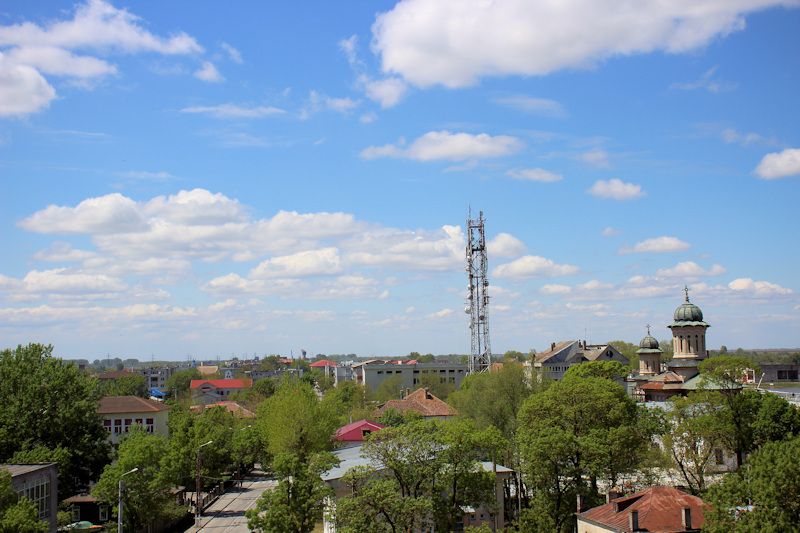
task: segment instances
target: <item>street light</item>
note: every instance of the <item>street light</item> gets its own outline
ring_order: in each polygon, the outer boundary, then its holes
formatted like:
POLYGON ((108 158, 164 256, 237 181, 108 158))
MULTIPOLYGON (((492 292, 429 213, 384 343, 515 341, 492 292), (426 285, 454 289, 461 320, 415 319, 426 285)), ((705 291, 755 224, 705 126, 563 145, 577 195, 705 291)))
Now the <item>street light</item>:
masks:
POLYGON ((213 439, 199 446, 197 451, 196 468, 196 477, 195 520, 196 523, 199 527, 199 522, 201 518, 202 509, 201 496, 201 478, 200 474, 201 464, 201 449, 213 443, 213 439))
POLYGON ((118 484, 118 533, 123 533, 123 501, 124 481, 122 478, 127 475, 137 472, 139 469, 136 467, 129 471, 122 474, 120 477, 118 484))

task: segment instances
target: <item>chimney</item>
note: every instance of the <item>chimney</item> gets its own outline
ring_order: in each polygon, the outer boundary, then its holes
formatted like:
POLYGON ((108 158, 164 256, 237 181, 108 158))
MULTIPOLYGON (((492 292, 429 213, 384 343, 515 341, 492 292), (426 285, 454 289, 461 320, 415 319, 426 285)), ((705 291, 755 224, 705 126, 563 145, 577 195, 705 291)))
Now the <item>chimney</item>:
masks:
POLYGON ((685 530, 692 530, 691 508, 687 507, 682 509, 682 525, 685 530))
POLYGON ((629 529, 634 532, 639 531, 639 519, 637 510, 632 510, 629 514, 629 529))
POLYGON ((578 514, 579 513, 581 513, 587 510, 586 499, 585 495, 577 494, 576 500, 577 499, 576 505, 578 514))
POLYGON ((553 342, 552 341, 550 351, 553 351, 555 348, 556 344, 557 343, 553 342))
POLYGON ((615 487, 609 489, 607 494, 606 497, 606 503, 609 503, 613 500, 622 496, 624 494, 615 487))

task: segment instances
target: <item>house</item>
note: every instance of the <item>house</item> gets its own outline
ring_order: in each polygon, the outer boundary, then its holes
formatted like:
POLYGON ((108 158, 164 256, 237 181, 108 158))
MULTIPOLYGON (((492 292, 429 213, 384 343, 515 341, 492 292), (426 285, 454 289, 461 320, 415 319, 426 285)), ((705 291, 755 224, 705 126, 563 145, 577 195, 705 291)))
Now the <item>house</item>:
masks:
POLYGON ((607 503, 577 514, 577 533, 626 532, 645 531, 651 533, 676 533, 698 531, 702 529, 704 522, 704 513, 711 507, 700 498, 668 486, 654 486, 637 493, 613 499, 607 503))
POLYGON ((232 413, 236 418, 245 419, 255 418, 257 416, 253 412, 247 409, 235 401, 221 401, 204 405, 195 405, 190 408, 193 412, 199 413, 202 408, 207 409, 218 407, 222 407, 232 413))
POLYGON ((382 429, 386 426, 373 422, 364 419, 359 421, 353 422, 337 429, 335 436, 335 440, 343 443, 362 442, 364 441, 365 437, 374 432, 382 429))
POLYGON ((39 518, 48 523, 50 532, 55 533, 57 529, 58 493, 58 483, 57 468, 55 463, 48 464, 1 464, 0 468, 10 473, 13 490, 19 495, 30 499, 38 511, 39 518))
POLYGON ((225 400, 233 393, 248 389, 252 387, 252 380, 248 379, 224 379, 208 380, 202 379, 200 380, 192 380, 190 386, 192 394, 193 402, 197 404, 205 405, 225 400))
POLYGON ((138 369, 138 372, 145 377, 146 385, 149 390, 156 389, 162 393, 170 393, 166 388, 166 381, 178 370, 178 366, 162 366, 158 367, 150 367, 138 369))
POLYGON ((429 392, 427 388, 420 388, 399 400, 390 400, 381 405, 377 411, 379 417, 391 408, 402 414, 408 412, 415 412, 424 417, 439 418, 441 419, 458 415, 457 411, 445 402, 429 392))
POLYGON ((82 494, 69 497, 62 502, 62 505, 66 506, 70 513, 72 522, 87 521, 96 524, 106 524, 110 518, 110 505, 101 502, 93 496, 88 494, 82 494))
POLYGON ((589 345, 586 341, 574 340, 569 340, 558 343, 551 343, 550 349, 535 356, 532 367, 541 371, 543 375, 552 379, 562 379, 569 367, 590 361, 617 361, 624 365, 629 365, 630 361, 611 345, 606 344, 598 345, 589 345))
POLYGON ((124 435, 128 433, 133 425, 143 426, 147 432, 159 435, 168 436, 169 432, 167 421, 170 407, 160 402, 135 396, 109 396, 101 398, 97 412, 103 418, 103 425, 107 432, 109 441, 114 445, 118 444, 124 435))
POLYGON ((308 366, 313 370, 315 369, 321 371, 325 376, 330 378, 335 379, 337 363, 334 361, 326 359, 321 359, 323 360, 315 361, 308 366))
MULTIPOLYGON (((335 533, 335 525, 333 521, 335 515, 335 499, 350 494, 351 489, 340 481, 349 470, 355 467, 372 466, 380 472, 384 467, 380 464, 376 464, 362 454, 363 444, 358 444, 353 446, 339 449, 333 452, 339 461, 337 466, 322 474, 322 479, 334 490, 334 495, 324 516, 323 532, 328 533, 335 533)), ((479 462, 477 466, 485 471, 495 473, 495 493, 497 513, 492 513, 486 505, 476 509, 464 508, 463 524, 474 527, 484 524, 493 528, 498 525, 500 531, 505 524, 506 494, 511 489, 510 482, 513 470, 501 465, 488 462, 479 462)))
POLYGON ((399 389, 414 388, 422 383, 423 376, 427 376, 431 379, 436 379, 440 383, 451 383, 457 390, 468 371, 468 364, 446 362, 420 363, 415 360, 387 360, 373 359, 351 365, 353 378, 356 382, 373 391, 377 389, 383 381, 393 378, 399 378, 399 389))

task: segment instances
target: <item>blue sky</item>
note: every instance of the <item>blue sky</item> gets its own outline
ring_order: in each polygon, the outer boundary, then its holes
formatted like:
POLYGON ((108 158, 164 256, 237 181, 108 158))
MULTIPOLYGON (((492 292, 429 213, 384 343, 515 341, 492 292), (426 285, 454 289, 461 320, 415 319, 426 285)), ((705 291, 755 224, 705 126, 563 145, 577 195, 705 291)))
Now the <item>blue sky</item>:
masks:
POLYGON ((543 349, 553 341, 586 336, 590 342, 641 339, 649 322, 661 339, 687 284, 710 325, 709 346, 798 347, 800 319, 796 202, 800 199, 800 55, 800 13, 797 2, 762 0, 643 1, 635 13, 614 2, 445 1, 272 3, 243 2, 220 9, 188 2, 122 4, 97 1, 82 3, 10 2, 0 9, 0 223, 0 338, 4 347, 32 341, 53 343, 61 356, 93 358, 109 354, 174 359, 295 351, 384 355, 468 352, 463 230, 468 208, 484 211, 490 244, 491 320, 493 351, 543 349))

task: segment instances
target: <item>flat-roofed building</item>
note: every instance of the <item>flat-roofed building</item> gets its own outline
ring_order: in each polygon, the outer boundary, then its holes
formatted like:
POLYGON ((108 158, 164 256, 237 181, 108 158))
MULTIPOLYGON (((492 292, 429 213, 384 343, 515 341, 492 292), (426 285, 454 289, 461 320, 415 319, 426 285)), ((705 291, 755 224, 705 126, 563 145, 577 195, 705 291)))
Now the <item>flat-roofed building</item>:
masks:
POLYGON ((377 389, 384 380, 400 377, 399 389, 413 389, 424 383, 423 377, 427 376, 429 380, 436 380, 440 383, 450 383, 458 390, 468 370, 468 364, 445 362, 420 363, 415 360, 386 360, 374 359, 352 365, 353 379, 358 383, 373 391, 377 389))
POLYGON ((0 469, 8 471, 11 475, 12 488, 20 496, 31 500, 38 511, 39 518, 48 523, 49 531, 53 533, 57 532, 58 488, 57 468, 55 463, 48 464, 6 464, 0 465, 0 469))

